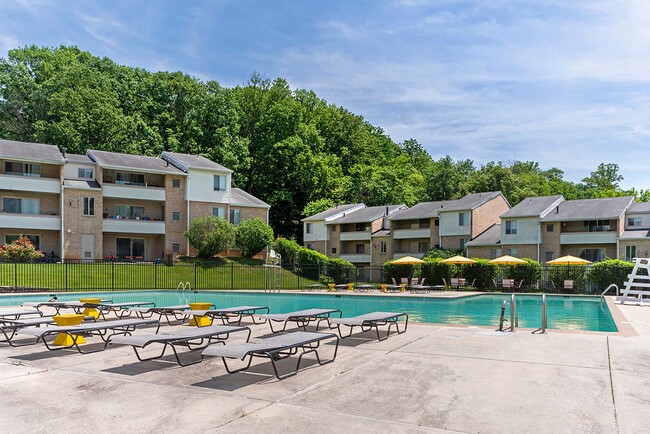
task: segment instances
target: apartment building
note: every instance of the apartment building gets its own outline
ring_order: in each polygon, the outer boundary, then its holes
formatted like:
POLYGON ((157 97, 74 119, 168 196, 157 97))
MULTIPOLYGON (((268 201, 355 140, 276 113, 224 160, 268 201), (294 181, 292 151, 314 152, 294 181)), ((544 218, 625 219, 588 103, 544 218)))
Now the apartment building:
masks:
POLYGON ((28 236, 39 249, 70 259, 127 258, 148 260, 195 253, 182 235, 193 218, 208 215, 217 215, 228 219, 236 226, 241 220, 257 216, 268 222, 269 205, 241 190, 231 187, 231 170, 200 156, 164 152, 159 158, 93 150, 89 150, 86 155, 62 154, 56 146, 0 140, 0 195, 2 199, 2 213, 0 217, 0 243, 10 242, 21 234, 28 236))
POLYGON ((357 204, 350 204, 340 205, 322 212, 308 217, 302 220, 303 224, 303 238, 305 247, 312 249, 324 254, 328 254, 330 245, 330 228, 328 228, 327 223, 336 219, 344 216, 348 213, 350 213, 366 207, 364 204, 359 203, 357 204))
POLYGON ((629 261, 631 261, 636 257, 641 257, 648 258, 650 250, 650 203, 646 202, 642 203, 632 203, 626 211, 624 222, 624 231, 619 235, 618 258, 629 261))

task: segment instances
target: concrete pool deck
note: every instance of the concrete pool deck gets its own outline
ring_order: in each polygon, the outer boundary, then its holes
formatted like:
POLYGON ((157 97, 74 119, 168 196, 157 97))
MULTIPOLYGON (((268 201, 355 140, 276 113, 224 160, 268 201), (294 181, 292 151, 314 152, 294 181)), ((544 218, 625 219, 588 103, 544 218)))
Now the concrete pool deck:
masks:
MULTIPOLYGON (((646 433, 650 410, 650 375, 646 369, 650 354, 650 308, 635 306, 617 306, 636 334, 550 332, 545 335, 534 335, 523 328, 514 333, 501 333, 485 328, 411 323, 407 332, 378 343, 365 334, 342 340, 336 362, 320 367, 311 362, 295 376, 280 382, 271 376, 270 364, 261 359, 254 361, 250 372, 228 375, 219 359, 208 359, 197 365, 181 368, 166 357, 162 361, 138 362, 130 347, 110 347, 107 351, 83 356, 72 350, 50 352, 41 344, 15 348, 0 343, 0 432, 238 432, 400 432, 543 433, 585 432, 600 433, 646 433)), ((268 324, 252 326, 254 338, 269 334, 268 324)))

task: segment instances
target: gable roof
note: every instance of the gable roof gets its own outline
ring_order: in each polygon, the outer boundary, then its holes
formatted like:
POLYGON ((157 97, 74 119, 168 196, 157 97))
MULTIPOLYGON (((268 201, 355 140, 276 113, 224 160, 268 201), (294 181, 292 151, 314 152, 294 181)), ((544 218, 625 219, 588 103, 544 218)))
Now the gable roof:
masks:
POLYGON ((596 199, 588 199, 564 201, 541 220, 551 222, 568 221, 593 220, 600 219, 618 219, 623 215, 634 199, 632 195, 619 197, 596 199))
POLYGON ((553 210, 553 208, 565 199, 562 195, 556 195, 554 196, 532 197, 526 198, 500 216, 502 218, 531 217, 542 217, 553 210))
POLYGON ((66 162, 57 146, 46 144, 16 141, 0 139, 0 158, 39 162, 53 164, 58 164, 62 165, 66 162))
POLYGON ((87 155, 77 154, 66 154, 64 158, 66 163, 71 162, 69 163, 91 164, 95 164, 93 160, 87 155))
POLYGON ((482 233, 472 240, 466 243, 466 246, 489 246, 496 245, 500 244, 501 228, 501 224, 494 224, 482 233))
POLYGON ((501 196, 507 202, 507 201, 500 191, 496 191, 494 192, 481 192, 467 195, 462 198, 453 201, 439 211, 442 212, 457 211, 472 210, 484 204, 497 197, 501 196))
POLYGON ((410 208, 398 211, 389 217, 389 220, 410 220, 430 218, 438 217, 438 213, 454 201, 436 201, 432 202, 422 202, 417 204, 410 208))
POLYGON ((184 172, 186 172, 190 169, 194 169, 207 170, 219 172, 233 173, 233 171, 200 155, 194 155, 179 153, 164 151, 160 158, 171 163, 184 172))
POLYGON ((339 218, 333 219, 325 224, 336 224, 359 223, 365 223, 372 222, 378 219, 389 215, 406 206, 407 205, 402 204, 398 205, 378 206, 364 208, 357 210, 339 218))
POLYGON ((101 167, 111 169, 123 169, 131 171, 135 171, 151 173, 172 174, 180 175, 184 174, 181 170, 170 164, 166 161, 160 158, 145 156, 94 150, 88 150, 87 155, 101 167))
POLYGON ((357 203, 355 204, 346 204, 337 206, 308 217, 302 219, 303 222, 325 220, 336 218, 342 216, 342 214, 356 211, 365 207, 364 203, 357 203))
POLYGON ((626 212, 628 214, 637 214, 650 213, 650 202, 633 202, 628 208, 626 212))
POLYGON ((270 208, 270 205, 259 199, 247 192, 238 188, 231 188, 231 197, 230 204, 234 205, 265 208, 270 208))

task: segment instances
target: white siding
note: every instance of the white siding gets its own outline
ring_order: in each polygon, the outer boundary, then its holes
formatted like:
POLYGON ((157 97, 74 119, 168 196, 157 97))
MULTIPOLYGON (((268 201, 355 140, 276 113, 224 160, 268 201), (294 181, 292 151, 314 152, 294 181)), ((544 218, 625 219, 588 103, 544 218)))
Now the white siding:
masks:
POLYGON ((307 222, 303 223, 304 239, 305 242, 329 240, 327 226, 324 221, 311 221, 312 227, 312 233, 308 234, 306 231, 307 222))
POLYGON ((467 211, 467 218, 466 225, 462 226, 459 226, 459 212, 445 212, 440 214, 440 236, 448 236, 471 235, 471 213, 467 211))
POLYGON ((192 201, 226 203, 230 203, 231 195, 231 178, 230 174, 204 171, 190 169, 189 171, 187 200, 192 201), (227 186, 225 191, 214 191, 214 176, 219 175, 226 176, 226 184, 227 186))
POLYGON ((632 215, 626 215, 625 218, 625 229, 633 229, 650 228, 650 214, 634 214, 632 215), (636 218, 636 219, 640 218, 641 220, 640 224, 632 226, 628 225, 628 219, 632 219, 630 218, 636 218))
POLYGON ((505 245, 516 244, 538 244, 538 218, 527 218, 521 219, 502 219, 501 224, 501 244, 505 245), (510 234, 506 234, 506 220, 512 220, 517 221, 517 235, 510 234))
POLYGON ((93 172, 93 176, 92 180, 93 180, 96 179, 96 168, 94 164, 67 163, 64 167, 64 179, 71 179, 90 180, 92 179, 86 178, 79 178, 78 173, 78 169, 82 168, 83 169, 91 169, 93 172))
POLYGON ((398 229, 393 231, 393 239, 403 239, 424 238, 430 238, 431 232, 429 228, 425 228, 423 229, 398 229))
POLYGON ((38 177, 10 176, 12 175, 0 175, 0 190, 6 190, 23 191, 35 193, 61 193, 61 183, 59 179, 44 178, 38 177))
POLYGON ((105 197, 129 199, 144 200, 165 201, 166 191, 164 188, 124 185, 106 184, 103 185, 103 196, 105 197))
POLYGON ((560 244, 614 244, 617 240, 617 232, 578 232, 574 233, 560 233, 560 244))

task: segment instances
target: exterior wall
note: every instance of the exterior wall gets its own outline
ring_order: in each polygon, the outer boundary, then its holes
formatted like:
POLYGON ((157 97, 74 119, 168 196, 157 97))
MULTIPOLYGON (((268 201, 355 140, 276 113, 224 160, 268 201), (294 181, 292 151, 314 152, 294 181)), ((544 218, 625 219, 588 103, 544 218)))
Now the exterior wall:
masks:
MULTIPOLYGON (((40 177, 43 178, 59 179, 61 177, 62 165, 51 164, 41 163, 32 163, 31 164, 40 164, 40 177)), ((16 159, 0 159, 0 175, 5 175, 5 162, 23 162, 30 163, 24 160, 16 159)))
POLYGON ((303 222, 303 237, 304 243, 313 243, 320 240, 328 240, 328 228, 324 221, 312 221, 308 222, 303 222), (310 223, 312 228, 312 233, 307 233, 306 231, 307 223, 310 223))
POLYGON ((472 218, 472 213, 468 211, 451 211, 440 213, 440 232, 443 237, 454 236, 466 236, 467 239, 471 238, 471 233, 473 225, 472 218), (468 217, 467 225, 459 226, 459 213, 466 213, 468 217))
POLYGON ((213 216, 213 208, 221 207, 225 209, 225 217, 227 221, 229 218, 229 212, 230 208, 229 204, 225 203, 216 203, 208 202, 190 201, 190 221, 198 217, 209 216, 213 216))
POLYGON ((650 213, 642 213, 644 214, 638 213, 640 214, 628 214, 624 216, 624 225, 625 229, 631 229, 650 228, 650 213), (640 218, 641 220, 640 224, 636 226, 629 226, 626 218, 640 218))
POLYGON ((0 212, 4 212, 3 208, 3 198, 13 198, 36 199, 40 199, 40 215, 60 215, 59 208, 60 210, 60 196, 57 194, 35 193, 23 192, 4 190, 0 190, 0 212))
POLYGON ((538 226, 539 218, 519 218, 517 219, 503 219, 501 222, 501 244, 538 244, 538 226), (506 234, 506 221, 517 221, 517 234, 506 234))
POLYGON ((229 203, 231 194, 231 175, 226 173, 220 173, 209 171, 205 171, 190 169, 189 172, 189 186, 187 198, 191 201, 203 201, 219 203, 229 203), (221 175, 226 176, 226 191, 214 191, 214 175, 221 175))
POLYGON ((624 230, 626 221, 625 214, 624 214, 618 219, 617 224, 617 229, 616 227, 617 236, 620 236, 624 230))
POLYGON ((491 247, 493 246, 467 246, 467 256, 472 258, 476 258, 493 259, 491 256, 491 252, 493 248, 500 248, 501 246, 497 246, 491 247))
POLYGON ((441 244, 441 248, 446 249, 460 249, 460 240, 464 238, 466 241, 470 241, 469 235, 464 235, 460 236, 442 236, 441 244))
POLYGON ((309 243, 310 248, 326 255, 331 256, 324 250, 326 249, 326 245, 325 241, 310 241, 307 243, 306 241, 305 246, 306 248, 309 243))
POLYGON ((330 242, 328 246, 328 251, 327 256, 333 257, 337 258, 340 257, 341 251, 341 240, 340 242, 341 225, 328 225, 330 233, 330 242), (332 248, 336 248, 336 253, 332 253, 332 248), (331 230, 336 227, 335 231, 331 230))
POLYGON ((384 219, 383 217, 371 222, 371 231, 369 232, 373 233, 384 228, 383 226, 384 224, 384 219))
POLYGON ((432 218, 430 222, 430 248, 434 247, 441 244, 440 235, 440 225, 436 226, 436 222, 440 223, 438 218, 432 218))
POLYGON ((619 258, 625 261, 626 246, 636 246, 636 257, 648 258, 650 254, 650 239, 645 239, 635 240, 630 239, 626 240, 621 240, 619 243, 619 258))
POLYGON ((567 255, 571 255, 579 257, 583 250, 588 249, 605 249, 606 257, 613 259, 617 258, 617 253, 616 244, 591 244, 589 245, 563 245, 561 251, 561 256, 567 255))
POLYGON ((60 239, 60 235, 59 231, 35 230, 27 230, 23 231, 12 229, 8 229, 0 228, 0 245, 5 244, 5 235, 36 235, 40 237, 40 250, 45 253, 55 252, 59 256, 61 256, 60 239))
MULTIPOLYGON (((103 209, 103 215, 107 215, 106 219, 116 215, 116 205, 133 206, 139 206, 144 207, 144 215, 147 217, 153 218, 157 220, 165 220, 165 216, 163 212, 165 203, 157 201, 143 201, 131 199, 109 198, 105 198, 103 201, 103 207, 98 209, 98 211, 103 209)), ((184 214, 185 209, 182 210, 184 214)))
POLYGON ((471 239, 477 236, 493 225, 500 223, 500 216, 511 208, 503 196, 499 195, 497 197, 478 207, 471 211, 470 223, 471 227, 471 239))
POLYGON ((82 168, 85 169, 92 169, 93 173, 93 179, 95 179, 97 167, 95 164, 89 163, 86 164, 82 163, 75 163, 69 162, 63 166, 63 175, 64 179, 88 180, 88 178, 79 178, 78 173, 78 169, 82 168))
POLYGON ((537 260, 537 245, 533 244, 525 245, 521 244, 513 245, 505 245, 497 244, 499 245, 487 246, 468 246, 468 257, 473 257, 490 259, 507 254, 507 249, 516 249, 516 254, 511 255, 520 258, 528 258, 537 260), (492 253, 493 249, 497 250, 495 257, 492 253))
POLYGON ((541 221, 541 240, 540 257, 539 261, 542 263, 546 263, 546 252, 553 252, 553 257, 554 259, 562 256, 560 245, 561 223, 557 222, 545 222, 541 221), (553 228, 553 232, 548 232, 547 227, 550 224, 553 228))
POLYGON ((162 258, 165 241, 163 235, 124 234, 108 233, 103 233, 103 256, 115 256, 117 247, 116 242, 116 238, 122 238, 145 239, 145 254, 143 260, 152 261, 158 258, 162 258))
POLYGON ((381 266, 392 257, 391 254, 391 241, 389 236, 382 236, 380 237, 372 237, 371 241, 372 245, 371 266, 381 266), (387 243, 385 253, 380 252, 380 241, 387 243))
POLYGON ((241 209, 241 221, 249 219, 256 217, 261 218, 267 224, 267 208, 249 207, 231 205, 230 208, 233 209, 241 209))
MULTIPOLYGON (((185 176, 165 175, 165 180, 166 200, 164 208, 165 230, 164 244, 163 248, 165 257, 169 255, 188 255, 187 240, 182 234, 187 229, 188 223, 188 209, 185 197, 186 186, 187 180, 185 176), (173 188, 173 179, 179 179, 181 183, 179 188, 173 188), (173 212, 180 212, 180 220, 174 222, 173 217, 173 212), (173 252, 173 244, 179 244, 179 252, 173 252)), ((192 215, 192 208, 190 203, 190 215, 192 215)), ((210 209, 210 215, 212 215, 212 209, 210 209)))
POLYGON ((68 259, 81 259, 81 241, 82 235, 86 234, 95 235, 95 247, 94 258, 101 258, 103 250, 102 241, 103 222, 102 211, 104 208, 102 194, 101 190, 81 190, 68 188, 64 190, 64 232, 63 236, 64 242, 62 257, 68 259), (83 197, 91 197, 95 198, 95 216, 83 216, 83 197))

